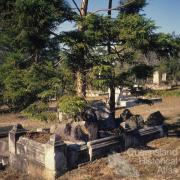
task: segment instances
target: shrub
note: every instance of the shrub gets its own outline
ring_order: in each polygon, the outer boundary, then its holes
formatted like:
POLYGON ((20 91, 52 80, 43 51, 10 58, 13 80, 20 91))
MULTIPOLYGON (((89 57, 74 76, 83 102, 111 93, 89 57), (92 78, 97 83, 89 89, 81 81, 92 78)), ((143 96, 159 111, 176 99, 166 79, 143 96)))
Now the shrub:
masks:
POLYGON ((47 121, 48 119, 46 114, 45 113, 48 109, 47 103, 46 105, 44 102, 38 101, 40 102, 36 102, 32 104, 22 111, 21 113, 26 116, 30 118, 36 119, 44 121, 47 121))
POLYGON ((65 114, 73 117, 74 118, 75 118, 82 113, 87 105, 87 104, 86 100, 82 97, 74 96, 62 96, 59 100, 58 104, 60 111, 61 112, 65 114))
POLYGON ((48 122, 54 122, 58 120, 57 117, 57 113, 55 112, 46 112, 42 113, 46 116, 48 122))

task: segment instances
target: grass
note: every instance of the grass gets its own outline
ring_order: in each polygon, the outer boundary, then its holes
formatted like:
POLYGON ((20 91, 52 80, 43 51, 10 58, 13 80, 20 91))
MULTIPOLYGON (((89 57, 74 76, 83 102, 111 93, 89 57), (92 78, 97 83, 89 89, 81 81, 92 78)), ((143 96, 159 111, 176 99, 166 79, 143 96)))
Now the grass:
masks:
POLYGON ((173 89, 171 90, 152 90, 146 93, 145 96, 148 97, 172 97, 170 96, 180 97, 180 89, 173 89))

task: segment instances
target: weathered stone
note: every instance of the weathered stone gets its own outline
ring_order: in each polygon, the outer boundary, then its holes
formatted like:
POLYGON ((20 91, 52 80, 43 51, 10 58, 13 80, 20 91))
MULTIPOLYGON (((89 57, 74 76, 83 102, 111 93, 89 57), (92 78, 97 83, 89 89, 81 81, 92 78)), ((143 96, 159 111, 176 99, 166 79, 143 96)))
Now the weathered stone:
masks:
POLYGON ((43 144, 27 138, 28 137, 20 137, 18 141, 15 141, 16 152, 10 153, 10 164, 18 170, 24 171, 36 177, 39 176, 43 177, 43 179, 53 179, 53 180, 58 176, 62 175, 67 169, 67 151, 66 144, 62 141, 60 137, 55 134, 51 136, 49 141, 45 144, 43 144))
POLYGON ((83 120, 89 122, 97 122, 97 117, 95 111, 91 108, 86 109, 83 113, 83 120))
POLYGON ((18 140, 20 136, 24 135, 27 131, 27 130, 23 128, 21 124, 16 124, 18 125, 15 125, 11 131, 9 133, 9 152, 15 154, 16 152, 16 143, 18 140))
POLYGON ((10 130, 12 130, 13 126, 6 126, 4 127, 0 127, 0 138, 7 137, 9 133, 10 130))
POLYGON ((55 133, 57 126, 57 124, 55 124, 51 126, 50 129, 50 133, 53 134, 55 133))
POLYGON ((137 101, 138 104, 145 104, 150 105, 150 106, 154 104, 154 102, 150 99, 146 99, 138 98, 137 101))
POLYGON ((98 124, 95 122, 85 122, 85 128, 87 129, 88 135, 88 140, 90 141, 94 140, 98 138, 98 124))
POLYGON ((89 161, 89 157, 88 148, 85 142, 76 143, 68 142, 65 141, 65 142, 67 145, 67 154, 68 168, 71 169, 77 167, 78 167, 78 165, 86 162, 89 161))
POLYGON ((113 152, 114 151, 120 151, 122 149, 121 145, 120 141, 121 142, 120 136, 113 136, 105 138, 104 138, 88 142, 87 145, 88 149, 89 147, 89 151, 90 161, 91 161, 98 158, 105 156, 108 154, 113 152))
POLYGON ((63 138, 64 140, 69 141, 75 142, 78 141, 84 141, 86 142, 90 140, 90 139, 92 140, 97 138, 98 130, 98 126, 97 122, 91 122, 81 121, 79 122, 75 122, 63 124, 59 124, 56 130, 56 134, 57 134, 63 138))
POLYGON ((159 112, 161 111, 156 111, 158 112, 155 112, 149 115, 149 117, 148 117, 146 122, 144 123, 148 126, 155 126, 162 125, 165 119, 161 113, 159 112))
POLYGON ((51 136, 50 140, 45 146, 45 166, 48 170, 46 176, 50 178, 49 174, 50 175, 54 177, 59 176, 66 172, 67 170, 67 160, 66 155, 67 149, 66 145, 61 139, 59 136, 54 134, 54 135, 51 136))
POLYGON ((162 82, 166 82, 167 80, 167 73, 163 73, 162 76, 162 82))
POLYGON ((159 85, 161 82, 161 77, 160 79, 161 76, 159 72, 157 71, 155 71, 153 75, 153 83, 159 85))
POLYGON ((8 145, 6 141, 0 140, 0 155, 2 155, 7 154, 8 150, 8 145))
POLYGON ((128 119, 125 121, 125 128, 127 129, 134 130, 139 129, 144 127, 144 121, 142 117, 143 116, 138 115, 134 115, 132 116, 128 119))
POLYGON ((132 116, 134 115, 130 112, 130 110, 129 109, 125 109, 120 115, 120 118, 121 122, 125 122, 127 120, 132 116))
POLYGON ((109 107, 108 109, 107 104, 102 101, 94 101, 91 105, 91 107, 94 111, 97 117, 97 120, 103 120, 109 118, 110 112, 109 107))
POLYGON ((37 130, 35 131, 39 132, 43 132, 50 133, 50 128, 37 128, 37 130))

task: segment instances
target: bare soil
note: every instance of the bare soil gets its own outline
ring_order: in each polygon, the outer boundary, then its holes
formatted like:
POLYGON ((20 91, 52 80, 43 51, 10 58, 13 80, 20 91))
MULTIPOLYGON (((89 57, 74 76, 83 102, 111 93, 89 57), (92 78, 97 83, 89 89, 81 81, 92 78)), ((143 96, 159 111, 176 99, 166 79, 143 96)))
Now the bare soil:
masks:
POLYGON ((33 132, 30 132, 26 133, 25 137, 26 137, 37 142, 45 144, 46 143, 49 141, 51 134, 50 133, 42 132, 35 132, 31 133, 33 132))
POLYGON ((46 128, 50 127, 53 123, 48 122, 48 123, 42 121, 30 119, 28 119, 20 114, 18 113, 7 113, 3 114, 0 114, 0 127, 8 126, 13 125, 20 124, 24 125, 22 126, 29 129, 46 128))

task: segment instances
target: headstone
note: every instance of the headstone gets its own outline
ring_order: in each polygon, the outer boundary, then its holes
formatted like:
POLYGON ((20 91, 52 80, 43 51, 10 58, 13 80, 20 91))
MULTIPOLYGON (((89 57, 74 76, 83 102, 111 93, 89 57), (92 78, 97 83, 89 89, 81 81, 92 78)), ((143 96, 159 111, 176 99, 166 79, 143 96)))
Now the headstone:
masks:
POLYGON ((153 74, 153 84, 155 84, 159 85, 161 81, 160 78, 160 73, 157 71, 156 70, 153 74))
POLYGON ((163 73, 162 76, 162 81, 165 82, 166 82, 167 78, 167 73, 163 73))

